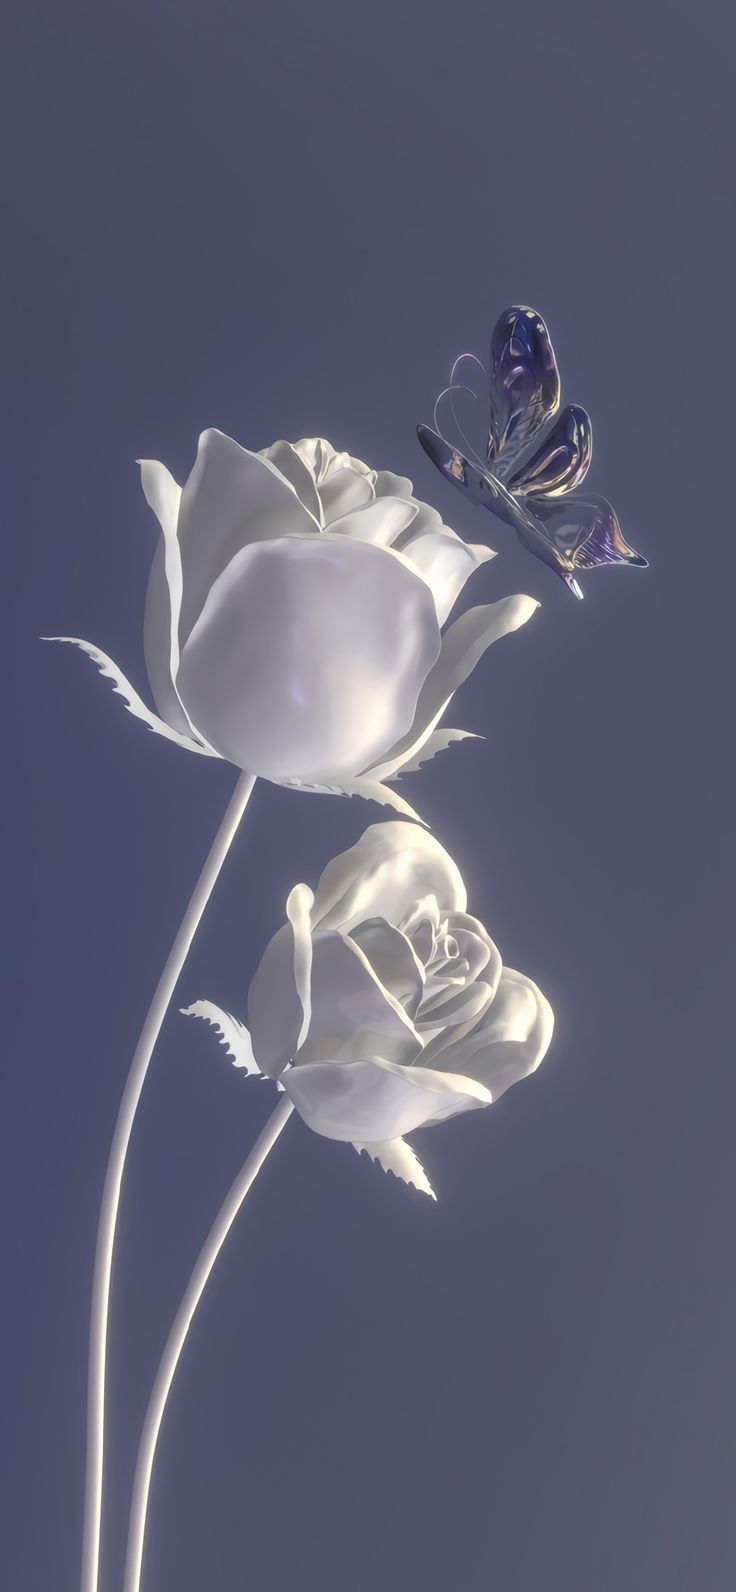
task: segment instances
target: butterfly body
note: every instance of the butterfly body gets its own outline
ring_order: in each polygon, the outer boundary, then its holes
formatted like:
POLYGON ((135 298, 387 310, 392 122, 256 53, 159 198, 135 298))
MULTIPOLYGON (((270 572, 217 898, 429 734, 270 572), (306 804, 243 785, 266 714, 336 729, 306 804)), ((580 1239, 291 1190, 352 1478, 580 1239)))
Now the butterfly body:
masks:
POLYGON ((534 310, 515 305, 501 314, 492 334, 490 364, 490 411, 485 461, 464 452, 427 425, 417 427, 421 446, 444 476, 472 502, 487 509, 514 529, 525 548, 554 570, 577 597, 583 597, 575 573, 607 564, 630 564, 645 568, 647 560, 627 546, 614 510, 604 497, 575 492, 587 473, 592 453, 592 430, 589 417, 582 407, 573 404, 560 411, 560 381, 551 341, 544 321, 534 310))

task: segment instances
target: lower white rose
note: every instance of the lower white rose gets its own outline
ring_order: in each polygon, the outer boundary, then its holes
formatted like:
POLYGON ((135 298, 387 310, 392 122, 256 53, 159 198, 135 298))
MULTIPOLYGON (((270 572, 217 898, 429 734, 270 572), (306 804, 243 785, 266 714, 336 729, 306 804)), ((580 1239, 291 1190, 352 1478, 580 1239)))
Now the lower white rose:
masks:
POLYGON ((503 966, 500 954, 481 923, 466 912, 466 890, 456 865, 433 836, 409 821, 372 825, 355 846, 329 862, 314 893, 302 883, 287 898, 287 922, 270 941, 249 989, 247 1026, 205 1000, 186 1009, 216 1025, 237 1066, 275 1079, 313 1131, 366 1150, 387 1169, 431 1194, 427 1177, 402 1135, 467 1110, 488 1105, 511 1085, 536 1069, 550 1045, 553 1011, 531 978, 503 966))

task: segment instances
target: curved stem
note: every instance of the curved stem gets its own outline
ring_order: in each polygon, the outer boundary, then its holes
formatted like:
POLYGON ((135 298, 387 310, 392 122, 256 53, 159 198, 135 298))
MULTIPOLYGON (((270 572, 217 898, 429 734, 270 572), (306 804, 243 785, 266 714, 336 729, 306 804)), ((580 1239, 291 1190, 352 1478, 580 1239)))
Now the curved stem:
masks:
POLYGON ((125 1161, 135 1116, 152 1053, 173 993, 195 933, 254 786, 255 776, 241 774, 201 873, 154 994, 132 1062, 118 1114, 106 1172, 98 1228, 92 1291, 88 1384, 87 1451, 81 1585, 82 1592, 98 1592, 103 1480, 106 1364, 111 1272, 116 1226, 125 1161))
POLYGON ((136 1464, 124 1579, 124 1592, 139 1592, 148 1503, 153 1465, 163 1415, 180 1356, 194 1315, 219 1253, 249 1189, 294 1108, 289 1098, 284 1096, 271 1115, 233 1184, 211 1228, 196 1264, 167 1341, 148 1404, 136 1464))

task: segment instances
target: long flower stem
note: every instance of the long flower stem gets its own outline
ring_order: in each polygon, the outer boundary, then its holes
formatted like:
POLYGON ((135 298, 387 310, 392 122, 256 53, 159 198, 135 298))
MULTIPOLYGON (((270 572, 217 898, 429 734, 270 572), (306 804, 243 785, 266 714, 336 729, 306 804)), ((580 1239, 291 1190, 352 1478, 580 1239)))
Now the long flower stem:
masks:
POLYGON ((250 1188, 294 1108, 291 1101, 285 1095, 271 1115, 233 1184, 213 1224, 197 1261, 168 1338, 148 1404, 136 1463, 124 1578, 124 1592, 140 1592, 140 1584, 147 1512, 152 1472, 159 1433, 166 1404, 176 1370, 193 1317, 224 1242, 250 1188))
POLYGON ((98 1227, 92 1291, 88 1384, 87 1457, 82 1558, 81 1592, 98 1592, 103 1485, 105 1400, 107 1343, 112 1260, 122 1181, 130 1137, 147 1070, 168 1007, 197 928, 254 787, 255 776, 241 774, 194 891, 157 986, 137 1047, 121 1102, 107 1166, 98 1227))

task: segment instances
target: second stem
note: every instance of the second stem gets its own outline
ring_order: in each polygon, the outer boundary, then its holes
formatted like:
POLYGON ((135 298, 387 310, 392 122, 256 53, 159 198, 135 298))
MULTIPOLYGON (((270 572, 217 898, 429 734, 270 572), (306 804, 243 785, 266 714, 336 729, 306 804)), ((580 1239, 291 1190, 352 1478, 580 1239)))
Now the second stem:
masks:
POLYGON ((103 1488, 106 1369, 112 1259, 123 1175, 130 1137, 147 1070, 168 1006, 196 931, 255 784, 255 776, 243 773, 239 778, 199 878, 157 986, 136 1049, 120 1106, 107 1166, 99 1220, 93 1279, 88 1384, 87 1435, 87 1459, 81 1583, 82 1592, 98 1592, 103 1488))
POLYGON ((271 1115, 232 1186, 211 1228, 196 1264, 170 1333, 158 1370, 148 1405, 136 1463, 123 1592, 140 1592, 140 1584, 148 1502, 154 1458, 163 1415, 180 1356, 194 1315, 221 1249, 246 1195, 294 1108, 289 1096, 284 1096, 271 1115))

